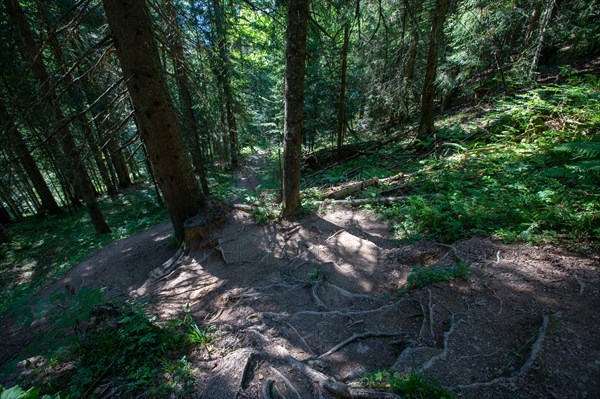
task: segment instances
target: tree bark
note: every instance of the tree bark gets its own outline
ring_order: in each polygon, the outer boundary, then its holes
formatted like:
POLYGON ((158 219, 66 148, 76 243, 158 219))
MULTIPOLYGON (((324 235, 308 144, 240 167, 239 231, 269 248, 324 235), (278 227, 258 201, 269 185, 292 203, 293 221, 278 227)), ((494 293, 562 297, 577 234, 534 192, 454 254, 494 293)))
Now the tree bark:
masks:
POLYGON ((18 177, 17 182, 20 187, 20 191, 22 195, 26 198, 29 204, 33 214, 38 214, 42 213, 42 205, 35 192, 33 188, 29 178, 20 163, 16 163, 15 167, 18 177))
POLYGON ((0 121, 3 126, 8 126, 8 136, 14 147, 16 152, 34 187, 41 200, 42 208, 51 214, 60 214, 62 212, 40 171, 35 160, 26 145, 18 129, 13 120, 10 116, 3 102, 0 99, 0 121))
POLYGON ((418 130, 418 138, 422 140, 426 139, 434 133, 434 101, 436 93, 435 81, 437 69, 437 64, 438 58, 437 49, 443 35, 443 28, 447 10, 448 0, 437 0, 432 22, 432 26, 426 65, 425 78, 423 86, 420 122, 418 130))
POLYGON ((22 8, 17 0, 4 0, 8 14, 23 42, 25 57, 40 87, 41 97, 50 109, 59 128, 59 133, 63 149, 66 155, 69 170, 74 171, 75 183, 82 195, 95 230, 99 233, 110 233, 110 228, 106 222, 95 196, 93 185, 77 150, 77 145, 70 131, 57 96, 51 84, 49 75, 41 57, 42 52, 38 44, 36 43, 22 8))
POLYGON ((11 238, 7 230, 1 222, 0 225, 0 244, 7 243, 11 242, 11 238))
POLYGON ((343 159, 342 148, 344 139, 345 115, 346 82, 347 70, 347 61, 349 42, 350 28, 349 30, 350 23, 347 21, 344 27, 344 35, 342 51, 342 59, 341 72, 340 87, 338 109, 337 147, 337 158, 339 162, 343 159))
POLYGON ((199 176, 204 195, 208 197, 209 193, 209 189, 205 171, 204 160, 200 146, 198 126, 193 107, 192 97, 189 89, 190 85, 185 63, 183 43, 181 39, 173 0, 169 0, 168 4, 171 20, 172 40, 174 51, 172 56, 173 60, 180 101, 183 113, 184 124, 183 128, 186 140, 187 147, 191 155, 192 163, 196 173, 199 176))
POLYGON ((19 206, 15 202, 12 197, 10 190, 0 184, 0 199, 5 202, 10 209, 15 219, 20 219, 23 217, 23 213, 19 206))
POLYGON ((228 43, 227 34, 223 25, 223 12, 220 0, 213 0, 214 18, 215 23, 216 43, 218 49, 218 53, 221 63, 220 67, 217 71, 217 78, 222 87, 225 101, 225 107, 227 123, 229 135, 228 139, 231 165, 235 168, 239 167, 238 154, 239 150, 238 145, 238 135, 236 119, 233 108, 233 96, 231 86, 231 70, 228 52, 228 43))
POLYGON ((283 180, 283 216, 290 218, 300 207, 301 146, 302 138, 303 110, 307 30, 307 26, 309 10, 309 0, 289 0, 287 14, 286 51, 285 96, 284 149, 283 180))
POLYGON ((104 9, 114 39, 117 52, 131 97, 140 131, 140 136, 146 147, 150 161, 163 196, 178 240, 184 240, 184 223, 187 218, 196 215, 205 202, 205 198, 196 182, 189 159, 185 151, 176 117, 175 110, 167 88, 165 76, 161 67, 158 49, 153 37, 151 18, 144 0, 103 0, 104 9))
POLYGON ((555 0, 546 0, 543 15, 540 21, 539 33, 537 42, 536 42, 533 56, 532 61, 529 72, 529 78, 533 79, 537 70, 541 53, 545 38, 545 36, 552 14, 555 2, 555 0))
POLYGON ((10 215, 0 200, 0 223, 5 224, 9 224, 11 223, 11 219, 10 215))
POLYGON ((414 72, 416 63, 417 55, 417 37, 413 37, 411 41, 411 45, 408 56, 408 59, 405 72, 405 81, 404 110, 406 115, 410 116, 411 99, 414 104, 414 99, 416 96, 415 91, 413 87, 414 77, 414 72))
POLYGON ((131 185, 132 183, 129 172, 129 168, 122 150, 120 148, 116 138, 112 136, 107 143, 107 148, 110 154, 110 156, 115 172, 117 176, 118 184, 119 188, 125 188, 131 185))

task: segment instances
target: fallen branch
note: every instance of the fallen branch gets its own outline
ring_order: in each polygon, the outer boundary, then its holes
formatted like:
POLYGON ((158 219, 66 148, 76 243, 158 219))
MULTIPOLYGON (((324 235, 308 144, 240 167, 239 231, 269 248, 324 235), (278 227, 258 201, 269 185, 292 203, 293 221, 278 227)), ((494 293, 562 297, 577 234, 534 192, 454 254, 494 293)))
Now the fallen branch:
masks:
POLYGON ((368 338, 389 337, 393 337, 406 334, 404 333, 392 333, 370 332, 358 334, 356 333, 347 339, 339 343, 329 350, 318 357, 318 359, 331 355, 345 346, 351 343, 356 340, 368 338))

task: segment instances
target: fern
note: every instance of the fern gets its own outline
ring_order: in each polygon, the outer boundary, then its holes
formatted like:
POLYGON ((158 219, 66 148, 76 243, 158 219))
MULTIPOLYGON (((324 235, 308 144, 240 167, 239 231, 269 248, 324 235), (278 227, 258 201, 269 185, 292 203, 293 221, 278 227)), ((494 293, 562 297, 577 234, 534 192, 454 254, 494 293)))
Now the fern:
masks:
POLYGON ((556 153, 561 153, 570 156, 574 159, 582 158, 583 159, 587 159, 600 158, 600 142, 590 141, 585 142, 573 142, 562 144, 552 149, 552 151, 556 153))
POLYGON ((585 142, 573 142, 562 144, 553 148, 551 152, 558 156, 567 157, 571 161, 567 163, 565 162, 563 166, 556 166, 549 169, 544 173, 548 176, 556 178, 578 178, 583 179, 596 178, 600 177, 600 142, 596 141, 589 141, 585 142))

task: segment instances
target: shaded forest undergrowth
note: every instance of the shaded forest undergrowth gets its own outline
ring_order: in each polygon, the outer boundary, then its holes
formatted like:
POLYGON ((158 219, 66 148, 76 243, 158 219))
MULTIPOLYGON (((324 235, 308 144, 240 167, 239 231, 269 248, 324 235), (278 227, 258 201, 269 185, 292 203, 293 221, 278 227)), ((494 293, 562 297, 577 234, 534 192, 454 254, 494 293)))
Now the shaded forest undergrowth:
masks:
MULTIPOLYGON (((35 303, 13 303, 26 327, 9 331, 14 320, 4 317, 2 364, 17 363, 24 347, 37 342, 18 366, 23 386, 38 385, 44 393, 62 392, 62 397, 109 397, 114 395, 160 397, 169 393, 184 397, 395 397, 390 390, 406 397, 515 397, 593 397, 600 394, 600 349, 594 328, 600 319, 596 304, 599 293, 597 240, 599 232, 598 169, 598 80, 587 76, 561 86, 542 87, 501 102, 459 111, 441 120, 435 143, 415 143, 408 134, 402 142, 368 149, 342 165, 324 165, 304 178, 305 215, 297 222, 276 222, 277 152, 261 153, 269 162, 253 156, 240 189, 236 190, 235 201, 246 200, 250 214, 233 210, 226 225, 214 229, 208 242, 198 243, 171 274, 157 277, 157 271, 170 256, 168 227, 162 225, 126 240, 113 242, 45 289, 35 303), (391 204, 367 204, 362 211, 328 206, 327 201, 382 198, 397 197, 391 204), (374 183, 349 195, 340 191, 365 180, 374 183), (376 216, 386 217, 392 232, 376 216)), ((156 205, 147 204, 133 220, 131 231, 164 219, 156 205)), ((14 252, 4 249, 4 261, 22 245, 48 253, 43 245, 57 246, 54 237, 40 238, 41 244, 16 239, 14 252)), ((53 266, 29 281, 42 281, 53 271, 66 269, 64 260, 44 263, 53 266)), ((219 196, 224 199, 234 182, 223 178, 219 196)), ((57 247, 55 252, 76 262, 82 254, 68 254, 57 247)), ((58 220, 47 229, 62 238, 58 220)), ((2 379, 12 386, 16 374, 9 372, 2 379)), ((81 248, 97 245, 83 237, 81 248)), ((18 238, 18 224, 11 232, 18 238)))

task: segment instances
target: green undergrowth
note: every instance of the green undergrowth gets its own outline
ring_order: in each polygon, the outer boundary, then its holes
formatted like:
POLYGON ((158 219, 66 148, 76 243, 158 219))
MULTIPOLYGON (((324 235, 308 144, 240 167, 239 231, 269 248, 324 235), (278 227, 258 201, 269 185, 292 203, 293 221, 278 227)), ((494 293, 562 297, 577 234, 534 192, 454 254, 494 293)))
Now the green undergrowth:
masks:
POLYGON ((57 277, 87 257, 92 250, 100 248, 115 240, 121 239, 160 223, 168 221, 168 215, 164 207, 156 202, 154 191, 151 187, 136 186, 114 196, 104 196, 99 202, 108 223, 112 229, 112 233, 105 235, 96 234, 84 209, 79 210, 71 214, 48 216, 44 218, 31 217, 14 223, 9 229, 13 242, 0 246, 0 313, 13 300, 30 293, 50 278, 57 277))
MULTIPOLYGON (((386 206, 366 206, 387 218, 399 239, 419 239, 425 237, 445 242, 450 242, 476 235, 497 237, 508 242, 518 240, 535 243, 561 240, 594 241, 600 238, 600 85, 596 77, 588 76, 581 78, 571 78, 567 84, 539 87, 512 97, 504 97, 489 104, 444 117, 436 121, 437 135, 428 142, 407 148, 407 143, 398 143, 323 172, 314 178, 314 186, 323 186, 329 181, 337 183, 350 180, 362 180, 373 176, 382 177, 402 173, 412 175, 393 184, 408 183, 406 187, 391 195, 406 195, 409 199, 386 206)), ((372 187, 356 195, 363 197, 375 197, 388 187, 372 187)), ((306 196, 318 199, 314 189, 307 189, 306 196)))
POLYGON ((200 326, 195 323, 186 307, 182 317, 161 322, 157 318, 150 315, 138 304, 129 302, 109 303, 102 302, 100 290, 84 289, 77 293, 61 291, 28 306, 28 310, 16 309, 20 323, 29 329, 33 320, 43 316, 51 325, 38 333, 39 337, 35 341, 44 344, 30 347, 19 357, 34 359, 25 363, 27 378, 19 384, 39 396, 40 392, 62 398, 94 397, 110 386, 112 397, 135 397, 141 394, 145 397, 163 398, 173 394, 179 397, 191 393, 193 383, 193 368, 185 356, 193 350, 210 351, 212 342, 217 336, 214 326, 200 326))
POLYGON ((407 282, 410 288, 419 288, 437 282, 449 281, 457 279, 466 280, 470 274, 470 269, 467 263, 460 261, 457 264, 449 268, 435 267, 430 266, 414 267, 407 278, 407 282))
POLYGON ((422 374, 415 372, 404 374, 391 370, 381 370, 366 374, 361 380, 361 385, 371 389, 385 390, 389 390, 399 394, 404 398, 411 399, 451 399, 456 397, 456 394, 440 385, 436 380, 429 379, 422 374))

